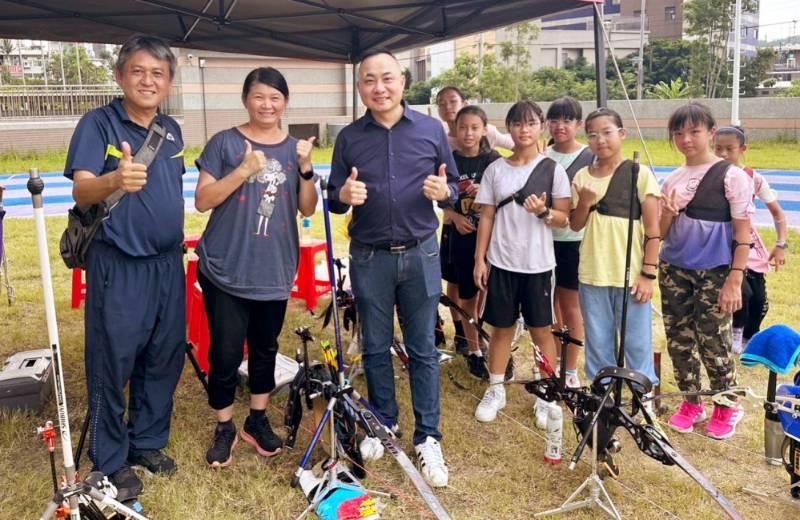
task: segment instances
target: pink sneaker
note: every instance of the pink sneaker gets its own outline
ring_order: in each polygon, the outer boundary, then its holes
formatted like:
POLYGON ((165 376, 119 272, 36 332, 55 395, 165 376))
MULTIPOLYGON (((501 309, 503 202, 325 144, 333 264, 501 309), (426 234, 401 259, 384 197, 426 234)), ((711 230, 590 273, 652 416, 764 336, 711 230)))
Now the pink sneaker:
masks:
POLYGON ((715 439, 722 440, 730 438, 735 434, 736 426, 743 416, 743 410, 738 407, 728 407, 715 404, 712 413, 711 417, 706 427, 706 431, 708 436, 715 439))
POLYGON ((698 404, 694 404, 684 400, 676 413, 671 416, 668 423, 671 428, 679 432, 684 433, 692 432, 694 425, 706 419, 706 414, 702 402, 698 404))

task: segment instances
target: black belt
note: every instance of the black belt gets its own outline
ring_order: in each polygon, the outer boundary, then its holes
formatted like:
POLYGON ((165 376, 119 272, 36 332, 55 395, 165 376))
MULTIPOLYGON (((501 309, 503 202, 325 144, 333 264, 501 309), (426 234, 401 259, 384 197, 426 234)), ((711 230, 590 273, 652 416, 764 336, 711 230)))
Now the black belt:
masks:
POLYGON ((372 244, 362 244, 363 246, 372 248, 378 250, 388 251, 393 254, 400 254, 405 252, 418 246, 431 238, 434 234, 433 233, 421 239, 414 239, 406 241, 395 241, 372 244))

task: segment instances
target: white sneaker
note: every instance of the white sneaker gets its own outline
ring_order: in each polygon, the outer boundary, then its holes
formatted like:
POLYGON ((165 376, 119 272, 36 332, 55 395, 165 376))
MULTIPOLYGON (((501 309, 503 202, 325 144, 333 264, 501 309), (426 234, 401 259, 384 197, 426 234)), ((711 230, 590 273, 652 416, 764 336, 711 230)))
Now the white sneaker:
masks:
POLYGON ((448 485, 449 471, 442 454, 440 443, 432 437, 428 436, 424 442, 415 446, 420 471, 427 482, 433 487, 444 487, 448 485))
POLYGON ((536 428, 542 430, 546 430, 547 423, 549 411, 549 403, 538 397, 534 404, 534 408, 535 424, 536 428))
POLYGON ((364 461, 366 462, 378 460, 384 456, 384 447, 380 440, 374 437, 366 436, 359 445, 359 450, 364 461))
POLYGON ((485 392, 481 401, 475 411, 475 418, 480 422, 491 422, 495 420, 498 412, 506 406, 506 397, 504 388, 500 385, 490 385, 485 392))

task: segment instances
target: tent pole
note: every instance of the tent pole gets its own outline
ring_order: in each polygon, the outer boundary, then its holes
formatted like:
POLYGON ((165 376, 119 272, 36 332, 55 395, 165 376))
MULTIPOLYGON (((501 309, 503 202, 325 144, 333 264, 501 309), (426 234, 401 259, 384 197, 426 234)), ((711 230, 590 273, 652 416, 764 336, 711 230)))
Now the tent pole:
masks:
POLYGON ((352 121, 356 121, 357 117, 358 96, 356 87, 357 81, 357 64, 360 59, 361 54, 360 35, 357 27, 353 27, 351 35, 351 50, 350 59, 352 67, 351 71, 352 117, 352 121))
POLYGON ((593 8, 594 30, 595 63, 596 79, 596 95, 598 108, 607 106, 608 100, 606 73, 606 58, 605 45, 603 37, 603 26, 602 28, 603 19, 601 13, 602 5, 595 4, 593 8))

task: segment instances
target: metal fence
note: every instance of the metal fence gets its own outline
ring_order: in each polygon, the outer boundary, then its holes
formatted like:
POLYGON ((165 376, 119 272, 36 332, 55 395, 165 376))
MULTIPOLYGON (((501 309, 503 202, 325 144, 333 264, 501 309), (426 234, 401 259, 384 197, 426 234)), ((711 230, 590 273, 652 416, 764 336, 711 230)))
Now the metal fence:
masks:
MULTIPOLYGON (((79 117, 91 109, 108 104, 113 98, 122 96, 122 91, 115 85, 89 85, 77 86, 73 85, 63 86, 57 85, 45 86, 41 85, 25 86, 0 86, 0 120, 15 119, 19 120, 73 117, 79 117)), ((169 96, 160 109, 170 115, 182 115, 180 88, 173 85, 169 96)))

